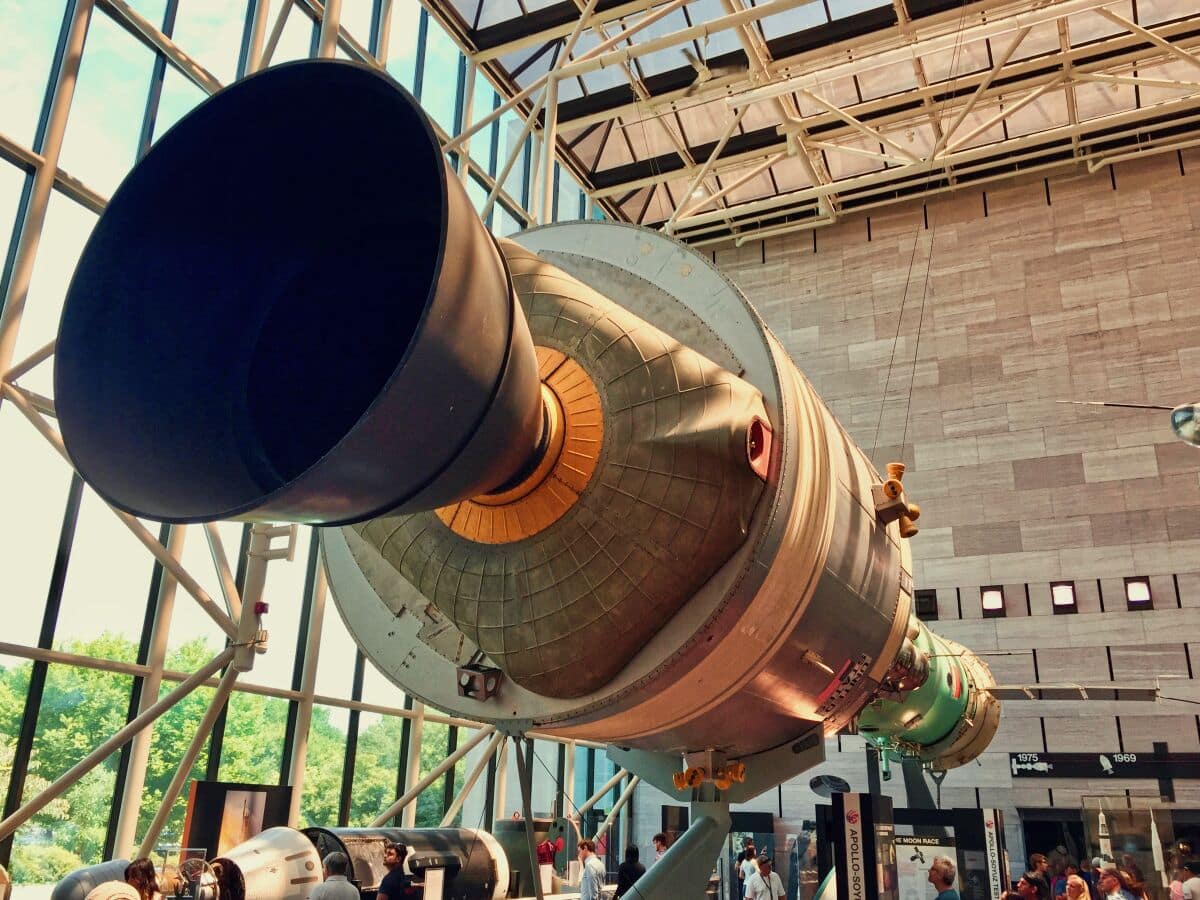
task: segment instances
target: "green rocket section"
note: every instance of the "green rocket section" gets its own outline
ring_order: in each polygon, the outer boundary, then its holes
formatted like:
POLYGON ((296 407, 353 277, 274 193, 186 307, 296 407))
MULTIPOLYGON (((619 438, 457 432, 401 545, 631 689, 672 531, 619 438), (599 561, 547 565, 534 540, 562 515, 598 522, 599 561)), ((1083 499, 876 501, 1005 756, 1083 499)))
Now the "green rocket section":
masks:
POLYGON ((903 672, 860 712, 857 726, 859 734, 879 749, 882 770, 887 775, 890 761, 902 759, 918 759, 933 768, 948 768, 958 765, 977 754, 990 739, 999 723, 999 704, 989 691, 994 682, 986 666, 977 656, 954 642, 930 632, 920 620, 912 619, 909 630, 913 657, 903 672))

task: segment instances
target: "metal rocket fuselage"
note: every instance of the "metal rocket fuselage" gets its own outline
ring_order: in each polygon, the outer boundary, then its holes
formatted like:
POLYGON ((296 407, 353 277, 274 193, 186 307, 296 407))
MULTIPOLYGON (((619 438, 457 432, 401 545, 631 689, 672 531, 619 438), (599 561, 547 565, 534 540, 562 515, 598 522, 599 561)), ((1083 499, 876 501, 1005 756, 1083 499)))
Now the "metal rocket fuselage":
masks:
POLYGON ((64 438, 79 472, 111 503, 136 514, 173 522, 231 516, 328 524, 321 539, 335 601, 353 637, 381 671, 408 693, 450 713, 504 727, 675 753, 712 749, 737 758, 845 727, 872 701, 883 747, 955 765, 986 747, 999 716, 985 665, 973 657, 951 670, 928 659, 932 645, 912 613, 912 562, 898 522, 879 516, 873 490, 883 481, 736 287, 707 258, 658 233, 618 223, 580 222, 539 228, 496 243, 478 219, 417 103, 377 70, 337 61, 283 65, 237 83, 195 109, 161 140, 118 189, 82 255, 60 326, 55 392, 64 438), (335 188, 311 196, 295 190, 308 164, 291 151, 303 142, 310 158, 350 159, 335 188), (925 734, 902 708, 931 674, 959 679, 959 693, 925 691, 918 719, 946 722, 945 734, 925 734), (487 698, 462 690, 464 665, 502 674, 487 698), (232 162, 245 156, 277 160, 270 170, 232 162), (379 175, 390 164, 400 187, 379 175))

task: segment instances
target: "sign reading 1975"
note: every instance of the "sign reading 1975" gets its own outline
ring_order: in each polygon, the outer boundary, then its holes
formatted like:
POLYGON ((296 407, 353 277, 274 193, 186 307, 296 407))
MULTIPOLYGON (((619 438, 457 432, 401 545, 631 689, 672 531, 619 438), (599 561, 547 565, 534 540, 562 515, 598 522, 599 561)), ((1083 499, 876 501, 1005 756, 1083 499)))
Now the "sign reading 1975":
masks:
POLYGON ((1151 753, 1107 752, 1103 753, 1010 753, 1010 769, 1013 777, 1054 778, 1200 778, 1200 753, 1151 753))

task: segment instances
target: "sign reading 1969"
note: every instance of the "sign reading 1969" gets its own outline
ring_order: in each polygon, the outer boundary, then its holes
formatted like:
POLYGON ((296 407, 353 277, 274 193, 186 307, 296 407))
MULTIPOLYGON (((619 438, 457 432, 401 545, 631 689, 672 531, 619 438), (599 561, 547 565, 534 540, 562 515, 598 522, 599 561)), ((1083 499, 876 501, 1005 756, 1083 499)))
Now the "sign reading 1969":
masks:
POLYGON ((1200 778, 1200 753, 1151 753, 1107 752, 1103 753, 1010 753, 1010 767, 1013 777, 1054 778, 1200 778))

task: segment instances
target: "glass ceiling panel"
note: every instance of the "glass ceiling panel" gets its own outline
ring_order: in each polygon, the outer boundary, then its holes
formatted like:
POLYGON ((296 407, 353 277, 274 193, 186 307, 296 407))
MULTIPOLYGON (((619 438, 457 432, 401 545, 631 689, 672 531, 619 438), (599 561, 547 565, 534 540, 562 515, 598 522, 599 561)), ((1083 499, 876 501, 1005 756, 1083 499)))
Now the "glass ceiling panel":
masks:
POLYGON ((612 129, 608 139, 604 145, 599 161, 593 170, 604 171, 633 162, 633 156, 628 142, 625 137, 625 132, 618 121, 612 129))
POLYGON ((653 223, 665 221, 673 213, 674 206, 664 186, 659 186, 655 191, 652 199, 643 219, 644 223, 653 223))
POLYGON ((682 109, 677 114, 691 143, 697 145, 718 140, 734 113, 723 101, 713 101, 708 103, 682 109))
MULTIPOLYGON (((825 149, 824 154, 830 175, 835 180, 882 169, 886 166, 882 161, 852 152, 825 149)), ((868 151, 877 154, 882 153, 879 143, 864 137, 842 139, 835 142, 839 146, 868 151)))
MULTIPOLYGON (((1093 11, 1092 11, 1067 17, 1068 32, 1072 46, 1079 46, 1115 34, 1121 33, 1124 29, 1093 11)), ((1104 7, 1129 20, 1133 21, 1133 14, 1131 0, 1122 0, 1104 7)))
POLYGON ((1190 12, 1190 4, 1179 0, 1138 0, 1137 7, 1137 22, 1143 25, 1152 25, 1181 18, 1190 12))
MULTIPOLYGON (((693 43, 660 50, 641 56, 636 61, 641 72, 647 76, 688 66, 689 62, 683 53, 684 46, 690 52, 695 53, 693 43)), ((681 9, 677 10, 641 30, 633 39, 635 43, 644 43, 690 26, 681 9)))
MULTIPOLYGON (((813 89, 813 93, 835 106, 843 107, 858 103, 858 95, 853 77, 846 76, 822 83, 813 89)), ((825 109, 803 94, 798 94, 800 112, 806 117, 825 113, 825 109)))
POLYGON ((814 1, 784 12, 768 16, 759 20, 760 32, 769 40, 796 33, 828 22, 824 4, 821 0, 814 1))
MULTIPOLYGON (((711 58, 740 50, 741 44, 736 30, 730 29, 710 35, 700 41, 701 49, 705 58, 711 58)), ((720 0, 695 0, 686 7, 688 16, 693 24, 711 21, 725 15, 726 11, 720 0)))
MULTIPOLYGON (((728 203, 746 202, 752 200, 774 195, 776 193, 774 183, 766 171, 729 192, 726 196, 728 203)), ((736 179, 736 175, 722 180, 724 184, 732 184, 736 179)))
MULTIPOLYGON (((993 105, 983 110, 976 109, 969 114, 954 134, 951 144, 969 135, 988 121, 999 111, 997 107, 993 105)), ((962 144, 958 149, 968 149, 1003 140, 1006 136, 1002 122, 994 125, 962 144)))
MULTIPOLYGON (((953 80, 978 71, 991 68, 993 62, 989 57, 987 41, 979 40, 961 44, 948 50, 922 55, 921 59, 928 81, 934 83, 953 80)), ((1000 37, 999 42, 1006 50, 1014 37, 1000 37)), ((1027 41, 1032 37, 1032 32, 1026 39, 1027 41)))
MULTIPOLYGON (((1196 67, 1184 60, 1177 59, 1161 65, 1145 67, 1139 70, 1137 74, 1149 79, 1188 82, 1195 82, 1197 72, 1196 67)), ((1142 108, 1161 103, 1176 100, 1199 93, 1196 88, 1186 84, 1178 88, 1141 86, 1139 92, 1142 108)))
MULTIPOLYGON (((864 22, 889 20, 893 0, 810 0, 759 21, 760 34, 768 41, 811 33, 775 47, 796 47, 797 57, 770 59, 779 81, 795 75, 783 102, 798 109, 815 143, 836 145, 820 150, 835 181, 876 172, 870 188, 880 197, 892 195, 889 170, 904 165, 886 158, 926 157, 972 96, 975 84, 1010 47, 1026 17, 1048 18, 1045 0, 1016 0, 1010 5, 964 0, 963 6, 926 17, 919 10, 905 30, 881 23, 871 35, 815 40, 812 30, 824 36, 830 23, 857 16, 864 22), (958 84, 954 96, 917 97, 922 77, 936 87, 958 84), (878 131, 891 143, 884 145, 826 107, 831 105, 878 131), (921 71, 901 50, 906 47, 919 56, 921 71), (876 52, 888 53, 885 62, 871 64, 876 52)), ((1021 42, 1006 70, 951 137, 952 151, 986 148, 969 167, 956 166, 966 184, 971 174, 1010 159, 1003 142, 1066 126, 1075 114, 1085 146, 1096 140, 1106 118, 1151 106, 1158 110, 1199 93, 1196 67, 1130 35, 1094 10, 1083 9, 1064 19, 1040 21, 1021 42), (1100 44, 1087 71, 1155 79, 1164 83, 1156 86, 1077 81, 1071 88, 1055 87, 981 133, 970 134, 998 116, 1002 100, 1010 108, 1053 79, 1071 76, 1060 68, 1060 26, 1073 47, 1100 44)), ((639 56, 632 66, 637 76, 655 83, 655 76, 673 72, 674 84, 656 84, 657 93, 676 92, 694 77, 694 88, 675 100, 682 108, 674 111, 659 98, 640 103, 621 66, 610 66, 561 83, 558 98, 597 126, 560 128, 559 138, 584 168, 604 174, 631 167, 626 179, 635 183, 658 164, 668 168, 693 160, 701 164, 734 115, 727 97, 763 86, 747 79, 729 87, 705 84, 705 63, 715 79, 727 80, 717 60, 744 51, 736 28, 639 56)), ((542 51, 548 42, 560 47, 569 24, 537 14, 562 0, 431 0, 457 12, 475 29, 510 21, 509 41, 525 33, 524 47, 487 63, 502 69, 500 76, 526 87, 549 69, 554 53, 542 51)), ((739 187, 721 204, 735 204, 811 186, 806 162, 789 156, 739 187)), ((635 221, 657 222, 669 216, 691 179, 674 171, 670 180, 650 190, 640 187, 621 206, 620 213, 635 221)), ((1147 25, 1185 20, 1200 23, 1199 0, 1100 0, 1116 14, 1147 25)), ((692 0, 632 38, 638 45, 726 15, 724 0, 692 0)), ((743 117, 738 134, 767 132, 773 145, 784 146, 775 133, 784 114, 773 97, 753 103, 743 117)), ((650 9, 584 32, 573 55, 577 59, 650 9)), ((762 163, 771 147, 723 170, 719 183, 731 184, 762 163)), ((1054 135, 1055 149, 1071 149, 1071 135, 1054 135)), ((930 183, 945 176, 942 166, 930 164, 930 183)), ((1163 35, 1170 40, 1194 41, 1189 32, 1163 35)), ((1020 147, 1011 158, 1015 168, 1025 165, 1020 147)), ((632 189, 617 185, 610 205, 632 189)), ((708 190, 717 189, 716 175, 708 177, 708 190)), ((748 229, 757 216, 742 212, 748 229)), ((737 0, 759 6, 770 0, 737 0)))
POLYGON ((870 10, 892 5, 890 2, 877 0, 827 0, 830 14, 834 20, 846 17, 870 10))
MULTIPOLYGON (((1060 42, 1057 28, 1054 21, 1033 26, 1011 57, 1011 61, 1015 62, 1050 53, 1057 53, 1060 49, 1060 42)), ((992 38, 992 44, 996 53, 1001 54, 1009 48, 1016 35, 1016 31, 992 38)))
POLYGON ((1084 121, 1136 108, 1137 104, 1136 90, 1133 85, 1088 83, 1078 85, 1074 88, 1079 120, 1084 121))
MULTIPOLYGON (((781 191, 789 191, 811 186, 812 182, 802 161, 795 157, 787 157, 770 168, 781 191)), ((736 176, 731 176, 728 181, 732 182, 736 176)))
MULTIPOLYGON (((478 28, 485 28, 498 23, 518 18, 522 13, 519 3, 515 0, 483 0, 479 19, 478 28)), ((463 13, 464 17, 468 22, 472 22, 475 12, 475 5, 467 0, 457 0, 468 8, 463 13)))
POLYGON ((1070 124, 1066 96, 1062 89, 1048 91, 1040 96, 1038 100, 1013 113, 1006 119, 1009 137, 1017 137, 1070 124))
POLYGON ((916 70, 910 62, 896 65, 882 67, 859 73, 857 77, 859 88, 864 101, 897 93, 917 87, 916 70))

